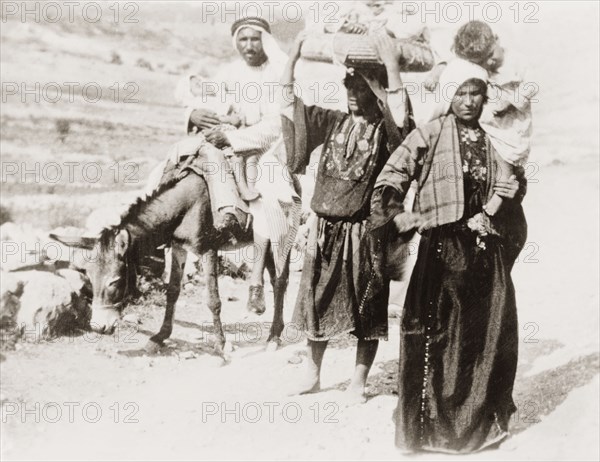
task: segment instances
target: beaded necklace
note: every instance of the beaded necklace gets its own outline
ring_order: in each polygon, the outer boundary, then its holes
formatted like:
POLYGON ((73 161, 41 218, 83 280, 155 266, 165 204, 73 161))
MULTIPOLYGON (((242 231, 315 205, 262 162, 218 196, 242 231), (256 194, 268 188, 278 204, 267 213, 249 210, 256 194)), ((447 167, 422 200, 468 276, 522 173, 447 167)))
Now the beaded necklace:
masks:
POLYGON ((369 150, 369 149, 376 126, 376 124, 368 123, 362 118, 355 121, 352 117, 348 117, 343 123, 339 133, 334 137, 334 150, 338 152, 340 151, 344 152, 344 156, 346 159, 352 155, 357 146, 362 155, 369 150))

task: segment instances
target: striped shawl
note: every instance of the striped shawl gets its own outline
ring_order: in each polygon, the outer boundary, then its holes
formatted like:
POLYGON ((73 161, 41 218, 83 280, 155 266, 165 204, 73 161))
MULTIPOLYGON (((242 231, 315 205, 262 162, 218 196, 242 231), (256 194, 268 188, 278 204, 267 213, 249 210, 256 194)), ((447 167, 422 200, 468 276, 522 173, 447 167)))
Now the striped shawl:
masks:
MULTIPOLYGON (((377 179, 372 200, 372 211, 371 224, 376 228, 386 223, 398 213, 404 210, 401 203, 404 199, 413 181, 417 180, 417 190, 413 210, 421 214, 426 222, 422 229, 427 229, 458 221, 464 216, 464 193, 462 163, 455 116, 451 114, 437 119, 412 131, 399 148, 394 151, 377 179), (391 187, 400 194, 395 195, 395 205, 386 204, 385 187, 391 187)), ((488 187, 487 194, 489 199, 493 193, 492 185, 497 171, 495 153, 488 139, 487 144, 488 187)))

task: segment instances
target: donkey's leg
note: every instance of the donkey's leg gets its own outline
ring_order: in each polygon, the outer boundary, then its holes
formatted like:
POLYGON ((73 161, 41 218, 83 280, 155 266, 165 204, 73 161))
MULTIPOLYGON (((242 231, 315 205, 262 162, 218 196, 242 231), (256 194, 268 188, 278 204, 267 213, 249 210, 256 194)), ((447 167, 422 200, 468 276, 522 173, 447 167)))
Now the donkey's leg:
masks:
POLYGON ((208 296, 208 306, 212 313, 213 317, 213 323, 215 334, 217 339, 215 349, 219 354, 223 354, 223 350, 225 345, 225 336, 223 330, 220 316, 221 310, 221 303, 218 286, 218 257, 216 249, 211 249, 205 253, 204 261, 207 263, 204 266, 206 277, 208 296))
POLYGON ((277 278, 275 267, 274 256, 271 247, 267 261, 267 268, 269 272, 274 292, 274 314, 269 336, 267 342, 268 342, 267 349, 270 351, 276 350, 281 342, 280 337, 284 328, 283 313, 285 292, 287 288, 289 277, 289 257, 280 276, 277 278))
POLYGON ((267 249, 267 252, 265 256, 265 260, 264 265, 267 270, 269 274, 271 284, 274 290, 275 290, 277 279, 275 263, 273 253, 273 246, 269 245, 267 249))
POLYGON ((176 303, 180 294, 183 271, 187 255, 186 250, 175 244, 171 247, 171 268, 169 282, 166 295, 166 308, 163 323, 159 332, 150 338, 148 343, 147 350, 155 350, 163 344, 164 340, 170 337, 173 327, 173 321, 176 303))

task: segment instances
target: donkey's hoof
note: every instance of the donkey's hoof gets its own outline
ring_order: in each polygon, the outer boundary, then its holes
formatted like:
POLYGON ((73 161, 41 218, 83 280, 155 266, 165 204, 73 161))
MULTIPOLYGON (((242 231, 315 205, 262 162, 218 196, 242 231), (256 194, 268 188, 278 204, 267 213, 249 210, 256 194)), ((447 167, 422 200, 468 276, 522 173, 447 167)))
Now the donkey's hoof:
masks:
POLYGON ((281 345, 281 340, 277 338, 276 338, 269 340, 266 346, 266 352, 274 352, 278 350, 281 345))
POLYGON ((224 345, 222 349, 223 353, 231 353, 236 350, 232 342, 227 341, 224 345))
POLYGON ((149 339, 144 348, 144 351, 148 354, 155 354, 159 352, 164 346, 164 343, 161 341, 154 341, 156 340, 149 339))
POLYGON ((225 343, 222 344, 218 342, 214 344, 213 349, 215 355, 218 356, 223 356, 224 354, 224 349, 225 343))

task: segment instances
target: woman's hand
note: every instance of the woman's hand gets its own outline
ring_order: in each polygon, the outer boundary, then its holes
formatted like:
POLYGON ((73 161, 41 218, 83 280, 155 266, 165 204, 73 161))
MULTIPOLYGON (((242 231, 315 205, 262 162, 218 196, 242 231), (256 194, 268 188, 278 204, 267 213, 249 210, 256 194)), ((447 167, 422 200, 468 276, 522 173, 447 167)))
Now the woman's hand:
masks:
POLYGON ((214 131, 207 134, 206 137, 207 141, 209 142, 219 149, 223 149, 223 148, 231 146, 227 138, 223 132, 219 131, 214 131))
POLYGON ((395 216, 393 220, 395 225, 398 232, 402 233, 416 229, 420 229, 425 222, 421 214, 408 212, 403 212, 395 216))
POLYGON ((340 29, 340 32, 351 34, 355 34, 362 35, 366 34, 368 31, 368 29, 366 25, 359 23, 350 23, 346 22, 340 29))
POLYGON ((217 114, 211 110, 205 109, 196 109, 192 111, 190 117, 190 121, 196 126, 203 130, 213 128, 221 123, 219 118, 217 114))
POLYGON ((282 108, 283 109, 290 105, 294 95, 293 90, 294 76, 295 66, 301 55, 301 50, 304 42, 307 36, 307 31, 302 31, 297 36, 291 48, 289 58, 281 76, 280 84, 284 87, 283 99, 281 100, 282 108))
POLYGON ((399 62, 401 58, 401 52, 395 44, 392 38, 386 32, 380 32, 369 36, 372 45, 376 50, 380 58, 388 71, 392 70, 399 72, 399 62))
POLYGON ((393 39, 386 32, 380 32, 369 36, 372 45, 376 50, 380 58, 385 65, 388 78, 388 89, 395 91, 401 89, 403 85, 400 73, 400 66, 401 52, 396 46, 393 39))
POLYGON ((467 220, 467 225, 473 232, 477 232, 478 236, 484 237, 490 235, 498 235, 498 232, 494 228, 492 224, 489 216, 484 213, 479 212, 467 220))
POLYGON ((296 62, 300 58, 302 46, 307 37, 307 32, 302 30, 297 36, 292 46, 290 53, 290 60, 296 62))
POLYGON ((513 199, 516 197, 519 190, 519 183, 517 180, 515 175, 511 175, 508 181, 499 181, 494 184, 494 192, 499 196, 503 198, 509 199, 513 199))

